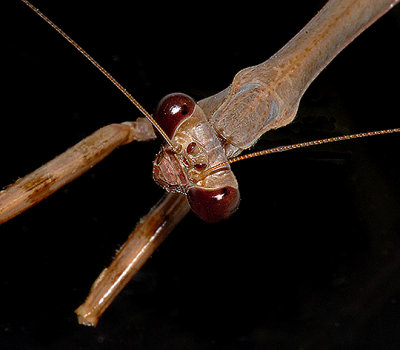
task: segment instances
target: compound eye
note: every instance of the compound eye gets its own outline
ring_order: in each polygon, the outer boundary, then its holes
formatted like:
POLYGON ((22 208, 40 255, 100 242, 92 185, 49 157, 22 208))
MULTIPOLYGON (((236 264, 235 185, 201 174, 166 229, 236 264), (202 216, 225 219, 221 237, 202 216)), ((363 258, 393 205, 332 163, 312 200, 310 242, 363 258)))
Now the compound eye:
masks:
POLYGON ((194 100, 189 96, 185 94, 181 93, 174 93, 166 96, 162 99, 159 103, 154 114, 154 119, 160 126, 164 130, 168 137, 172 139, 176 130, 181 123, 187 118, 191 116, 194 110, 196 104, 194 100))
POLYGON ((188 200, 193 212, 203 220, 211 223, 220 221, 228 218, 238 209, 240 198, 239 189, 228 186, 216 189, 208 189, 197 187, 191 188, 188 192, 188 200))

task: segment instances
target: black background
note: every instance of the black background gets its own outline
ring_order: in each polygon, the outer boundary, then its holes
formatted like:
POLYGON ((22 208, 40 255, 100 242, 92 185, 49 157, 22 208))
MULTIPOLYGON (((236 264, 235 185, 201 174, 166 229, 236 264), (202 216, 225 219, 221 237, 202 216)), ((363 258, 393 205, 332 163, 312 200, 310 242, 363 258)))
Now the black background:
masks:
MULTIPOLYGON (((95 168, 36 207, 0 227, 1 266, 0 347, 6 349, 398 349, 400 343, 399 220, 400 198, 399 136, 391 135, 259 158, 232 166, 241 187, 241 209, 228 221, 210 225, 189 214, 110 307, 95 329, 77 325, 73 310, 84 300, 93 281, 114 255, 138 221, 163 194, 151 179, 152 161, 158 149, 158 142, 133 144, 120 148, 95 168)), ((322 7, 324 1, 287 1, 276 4, 218 2, 191 4, 116 1, 101 4, 97 1, 38 1, 34 3, 112 73, 151 112, 162 95, 179 90, 201 99, 226 87, 239 69, 261 62, 277 51, 322 7)), ((6 25, 2 40, 2 121, 0 186, 4 186, 35 169, 103 125, 136 119, 140 114, 96 69, 20 1, 10 1, 2 11, 2 20, 6 25)), ((398 127, 400 8, 395 8, 341 53, 317 79, 304 96, 294 124, 264 136, 254 149, 361 131, 398 127)))

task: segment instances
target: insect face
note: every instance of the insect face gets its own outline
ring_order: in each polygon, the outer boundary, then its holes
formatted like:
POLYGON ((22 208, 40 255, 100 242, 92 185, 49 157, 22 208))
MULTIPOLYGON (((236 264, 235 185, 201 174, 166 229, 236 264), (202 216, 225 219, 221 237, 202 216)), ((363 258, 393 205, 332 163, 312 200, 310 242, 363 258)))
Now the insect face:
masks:
POLYGON ((188 195, 188 199, 192 209, 202 220, 209 222, 215 222, 228 218, 238 207, 240 197, 236 179, 229 166, 221 167, 210 173, 205 171, 227 160, 224 148, 201 108, 187 95, 177 93, 165 96, 159 104, 153 117, 172 140, 175 148, 168 145, 163 145, 154 163, 153 172, 154 180, 163 188, 168 191, 184 193, 188 195))

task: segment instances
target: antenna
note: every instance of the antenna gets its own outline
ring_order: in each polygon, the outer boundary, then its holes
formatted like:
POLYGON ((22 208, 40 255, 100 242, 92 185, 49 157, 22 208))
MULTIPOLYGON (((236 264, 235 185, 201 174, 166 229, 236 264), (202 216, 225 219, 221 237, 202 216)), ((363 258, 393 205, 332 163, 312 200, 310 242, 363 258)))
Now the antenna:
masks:
POLYGON ((172 141, 154 119, 144 108, 123 86, 81 47, 60 28, 54 23, 37 8, 32 5, 29 1, 25 0, 21 0, 54 29, 65 39, 73 46, 102 73, 133 103, 136 107, 153 125, 169 145, 174 148, 172 141))
POLYGON ((354 134, 340 136, 317 140, 310 141, 289 145, 284 146, 280 146, 273 148, 259 151, 248 154, 243 155, 232 158, 227 161, 221 163, 207 170, 204 177, 212 173, 217 169, 233 163, 239 161, 256 157, 269 154, 291 150, 295 149, 336 142, 372 136, 395 133, 400 132, 400 128, 394 128, 392 129, 387 129, 383 130, 366 132, 354 134))

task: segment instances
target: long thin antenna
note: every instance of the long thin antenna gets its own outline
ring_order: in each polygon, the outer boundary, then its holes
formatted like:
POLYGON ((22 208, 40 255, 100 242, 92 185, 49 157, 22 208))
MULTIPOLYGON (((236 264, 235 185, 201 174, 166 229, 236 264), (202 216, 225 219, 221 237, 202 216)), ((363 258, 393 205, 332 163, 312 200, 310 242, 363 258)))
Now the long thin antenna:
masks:
POLYGON ((173 148, 173 143, 167 135, 154 119, 125 88, 109 73, 96 61, 82 48, 71 38, 61 29, 46 16, 37 8, 30 3, 29 1, 25 0, 20 0, 23 2, 45 21, 73 46, 102 73, 133 103, 137 108, 153 125, 169 145, 173 148))
POLYGON ((233 163, 239 161, 256 157, 269 154, 291 150, 301 148, 324 144, 366 137, 387 134, 393 133, 400 132, 400 128, 396 128, 392 129, 388 129, 347 135, 340 136, 317 140, 310 141, 289 145, 276 147, 274 148, 259 151, 239 156, 232 158, 225 162, 219 164, 207 170, 205 176, 212 173, 217 169, 233 163))

